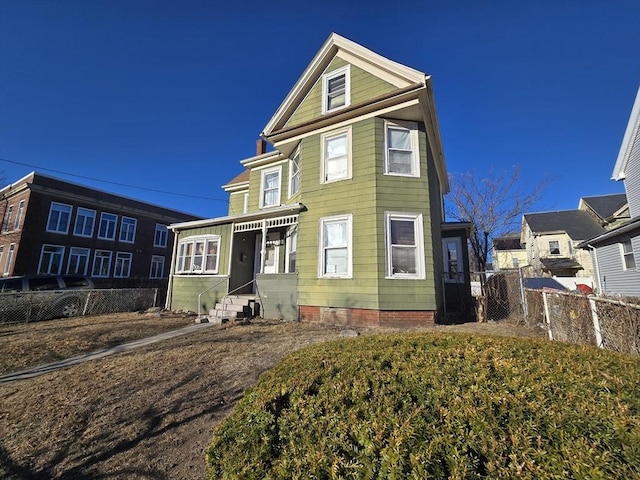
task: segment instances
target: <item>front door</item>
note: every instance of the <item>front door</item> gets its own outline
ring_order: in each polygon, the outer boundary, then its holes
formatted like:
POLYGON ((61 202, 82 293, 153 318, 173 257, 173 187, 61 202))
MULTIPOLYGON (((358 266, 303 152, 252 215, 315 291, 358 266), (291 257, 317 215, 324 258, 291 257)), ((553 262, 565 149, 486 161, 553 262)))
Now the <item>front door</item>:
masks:
MULTIPOLYGON (((280 245, 279 247, 280 233, 268 233, 267 235, 265 260, 264 265, 264 274, 273 274, 278 273, 279 255, 280 245)), ((255 270, 256 274, 260 273, 260 269, 262 262, 261 252, 262 242, 262 234, 258 234, 256 238, 256 249, 255 260, 256 258, 255 270)))

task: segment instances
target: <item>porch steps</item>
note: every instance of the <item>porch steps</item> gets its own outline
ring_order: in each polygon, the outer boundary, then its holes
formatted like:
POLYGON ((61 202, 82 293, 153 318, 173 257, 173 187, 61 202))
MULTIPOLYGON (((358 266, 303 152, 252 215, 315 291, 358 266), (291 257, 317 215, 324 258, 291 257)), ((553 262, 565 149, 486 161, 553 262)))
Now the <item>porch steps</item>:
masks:
POLYGON ((253 295, 228 295, 215 305, 215 308, 210 310, 208 317, 209 321, 213 323, 221 323, 230 320, 240 320, 254 317, 256 297, 253 295))

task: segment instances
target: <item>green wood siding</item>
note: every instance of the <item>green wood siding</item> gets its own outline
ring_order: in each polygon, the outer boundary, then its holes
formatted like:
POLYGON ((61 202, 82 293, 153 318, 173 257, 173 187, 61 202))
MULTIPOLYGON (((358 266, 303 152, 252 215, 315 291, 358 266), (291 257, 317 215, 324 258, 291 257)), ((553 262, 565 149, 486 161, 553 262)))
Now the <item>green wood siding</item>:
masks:
POLYGON ((232 216, 233 215, 238 215, 243 213, 244 203, 244 198, 245 192, 230 193, 229 197, 229 206, 228 215, 232 216))
MULTIPOLYGON (((398 89, 395 86, 381 79, 358 67, 351 64, 350 69, 351 105, 355 105, 392 91, 398 89)), ((307 95, 287 122, 285 127, 291 127, 314 119, 322 115, 322 76, 320 76, 307 95)), ((346 65, 348 62, 336 56, 322 74, 329 73, 346 65)))

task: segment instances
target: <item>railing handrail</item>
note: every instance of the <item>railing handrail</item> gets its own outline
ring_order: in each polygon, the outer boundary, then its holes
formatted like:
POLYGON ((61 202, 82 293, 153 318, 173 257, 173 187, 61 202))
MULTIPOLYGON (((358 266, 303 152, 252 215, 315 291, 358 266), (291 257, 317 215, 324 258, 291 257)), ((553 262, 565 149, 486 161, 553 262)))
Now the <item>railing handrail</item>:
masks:
POLYGON ((198 294, 198 318, 202 317, 201 316, 201 296, 205 293, 211 290, 229 279, 230 278, 226 277, 210 287, 203 291, 198 294))
MULTIPOLYGON (((242 285, 237 287, 231 291, 230 291, 224 296, 225 298, 231 295, 237 291, 253 283, 255 284, 255 286, 256 294, 260 302, 260 304, 262 304, 262 300, 260 295, 256 277, 248 282, 242 285)), ((223 310, 226 310, 226 304, 223 300, 223 310)))

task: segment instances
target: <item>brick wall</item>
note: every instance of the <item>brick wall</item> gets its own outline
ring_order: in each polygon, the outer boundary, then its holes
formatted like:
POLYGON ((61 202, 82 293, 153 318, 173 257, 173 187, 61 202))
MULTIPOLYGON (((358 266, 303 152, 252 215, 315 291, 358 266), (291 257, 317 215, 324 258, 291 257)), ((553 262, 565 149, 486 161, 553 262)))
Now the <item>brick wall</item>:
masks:
POLYGON ((300 321, 339 325, 362 326, 373 326, 396 327, 401 328, 423 326, 434 326, 437 312, 431 311, 384 311, 368 309, 348 308, 340 308, 313 306, 301 305, 300 308, 300 321))

